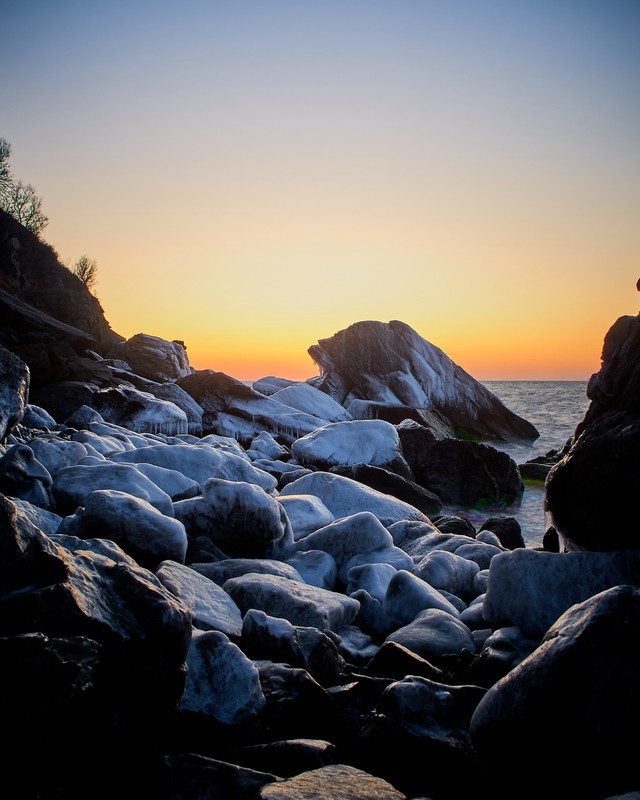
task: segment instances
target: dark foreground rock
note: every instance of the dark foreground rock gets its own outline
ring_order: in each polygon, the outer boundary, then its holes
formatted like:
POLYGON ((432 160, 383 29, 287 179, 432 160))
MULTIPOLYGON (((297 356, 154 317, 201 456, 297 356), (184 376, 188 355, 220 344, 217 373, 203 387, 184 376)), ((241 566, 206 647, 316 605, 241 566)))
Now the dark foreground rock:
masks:
POLYGON ((546 480, 545 503, 559 536, 561 549, 611 550, 636 548, 640 545, 637 527, 631 523, 628 512, 640 493, 640 317, 625 316, 617 320, 605 337, 600 371, 591 377, 586 393, 591 403, 582 422, 577 427, 573 443, 567 454, 551 469, 546 480))

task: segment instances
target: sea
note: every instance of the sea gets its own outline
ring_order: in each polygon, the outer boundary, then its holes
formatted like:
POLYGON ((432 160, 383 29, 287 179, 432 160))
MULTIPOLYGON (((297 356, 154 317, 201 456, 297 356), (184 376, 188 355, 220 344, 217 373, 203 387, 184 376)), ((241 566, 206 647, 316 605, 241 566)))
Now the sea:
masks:
MULTIPOLYGON (((540 434, 538 439, 505 443, 489 442, 497 449, 506 452, 519 464, 563 447, 583 418, 590 402, 586 395, 587 381, 482 381, 483 385, 499 398, 506 407, 535 426, 540 434)), ((519 521, 526 547, 540 547, 544 533, 551 523, 544 512, 544 487, 540 485, 529 485, 525 483, 525 489, 519 502, 509 506, 503 505, 475 510, 461 509, 449 506, 444 509, 444 513, 456 513, 466 518, 478 527, 488 516, 501 515, 513 516, 519 521)))

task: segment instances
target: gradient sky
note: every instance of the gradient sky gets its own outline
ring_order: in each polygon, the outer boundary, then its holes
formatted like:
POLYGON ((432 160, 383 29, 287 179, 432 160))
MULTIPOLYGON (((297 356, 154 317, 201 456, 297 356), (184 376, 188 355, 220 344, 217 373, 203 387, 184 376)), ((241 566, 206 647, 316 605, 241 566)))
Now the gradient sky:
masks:
POLYGON ((97 294, 113 329, 126 337, 142 332, 185 341, 192 366, 222 371, 245 381, 270 374, 301 379, 317 374, 306 348, 358 320, 403 320, 478 379, 586 379, 599 368, 603 336, 618 316, 639 313, 640 297, 634 286, 640 274, 640 1, 617 0, 197 0, 165 1, 4 0, 1 24, 0 134, 13 145, 13 174, 36 187, 50 221, 43 235, 66 261, 85 253, 98 261, 97 294))

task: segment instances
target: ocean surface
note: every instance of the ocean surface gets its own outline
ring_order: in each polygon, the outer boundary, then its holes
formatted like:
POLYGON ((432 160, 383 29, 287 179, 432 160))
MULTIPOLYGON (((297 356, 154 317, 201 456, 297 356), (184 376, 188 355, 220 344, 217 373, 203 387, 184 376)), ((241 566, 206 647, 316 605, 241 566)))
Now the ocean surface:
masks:
MULTIPOLYGON (((502 444, 491 442, 492 446, 508 453, 519 464, 562 447, 573 434, 577 425, 583 418, 590 403, 586 395, 587 381, 482 381, 484 385, 500 399, 506 407, 533 424, 541 435, 536 441, 520 441, 502 444)), ((447 509, 448 513, 459 513, 475 524, 492 515, 510 515, 518 518, 527 547, 541 546, 543 536, 550 523, 544 516, 544 491, 542 486, 526 485, 520 504, 476 511, 447 509)))

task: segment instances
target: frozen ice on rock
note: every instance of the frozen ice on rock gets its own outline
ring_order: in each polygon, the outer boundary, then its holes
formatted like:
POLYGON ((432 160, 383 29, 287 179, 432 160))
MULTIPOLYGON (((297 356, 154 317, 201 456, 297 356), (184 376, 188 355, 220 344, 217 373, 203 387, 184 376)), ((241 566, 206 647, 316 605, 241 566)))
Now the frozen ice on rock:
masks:
POLYGON ((219 561, 207 563, 191 563, 191 568, 222 587, 226 581, 233 577, 238 577, 249 573, 275 575, 299 581, 303 580, 300 574, 292 565, 276 559, 260 558, 226 558, 219 561))
POLYGON ((53 478, 61 468, 78 464, 87 456, 87 449, 82 443, 63 439, 56 436, 39 436, 29 443, 36 458, 48 471, 53 478))
POLYGON ((226 592, 216 583, 193 569, 173 560, 164 560, 154 572, 159 581, 186 606, 193 615, 193 626, 200 630, 217 630, 229 636, 239 637, 242 630, 242 616, 236 604, 226 592))
POLYGON ((170 496, 173 502, 197 496, 200 494, 200 487, 198 483, 177 470, 169 469, 145 462, 137 462, 136 469, 147 477, 170 496))
POLYGON ((258 436, 253 439, 250 446, 250 450, 255 451, 259 457, 274 460, 285 457, 289 457, 290 453, 285 447, 278 443, 270 433, 266 431, 262 431, 258 436))
POLYGON ((414 574, 422 579, 436 589, 443 589, 467 601, 475 596, 473 585, 474 579, 479 571, 478 563, 466 559, 457 554, 442 550, 435 550, 426 555, 415 567, 414 574))
POLYGON ((353 420, 342 422, 330 423, 296 440, 291 446, 292 456, 302 465, 313 464, 326 468, 337 466, 353 466, 361 463, 382 467, 406 477, 411 477, 411 472, 401 452, 398 432, 392 424, 383 420, 353 420))
POLYGON ((347 580, 347 564, 356 555, 392 546, 393 542, 391 535, 374 514, 365 511, 354 514, 335 521, 307 535, 296 543, 296 549, 300 551, 309 550, 321 550, 329 553, 335 559, 338 569, 338 579, 346 584, 347 580))
POLYGON ((388 564, 379 564, 366 564, 352 567, 348 572, 347 594, 351 595, 354 592, 360 589, 364 589, 373 597, 382 603, 384 600, 390 580, 397 571, 394 567, 388 564))
POLYGON ((294 567, 299 573, 305 583, 325 589, 334 590, 337 579, 337 566, 334 558, 328 553, 318 550, 310 550, 297 552, 287 558, 286 563, 294 567))
POLYGON ((112 454, 111 461, 135 463, 145 462, 180 472, 195 481, 202 487, 212 477, 233 481, 241 481, 257 485, 267 492, 273 492, 277 484, 276 479, 264 471, 257 469, 247 460, 231 452, 224 451, 216 447, 204 444, 195 445, 187 444, 172 445, 158 444, 132 451, 112 454))
POLYGON ((455 606, 436 589, 420 578, 406 570, 399 570, 390 578, 383 604, 384 611, 390 622, 398 626, 408 624, 421 612, 426 609, 437 609, 458 618, 459 613, 455 606))
POLYGON ((298 540, 334 521, 334 517, 318 497, 314 495, 286 495, 280 494, 277 499, 284 509, 291 523, 294 539, 298 540))
POLYGON ((66 467, 59 470, 52 484, 52 493, 59 512, 63 514, 73 513, 78 506, 84 506, 88 495, 95 490, 112 489, 143 499, 169 518, 174 516, 173 503, 168 494, 130 464, 122 464, 105 461, 99 463, 66 467))
POLYGON ((271 394, 272 399, 303 412, 307 413, 327 422, 334 422, 351 420, 351 416, 347 410, 326 393, 319 390, 307 383, 294 383, 271 394))
POLYGON ((72 436, 70 440, 78 443, 91 445, 94 450, 104 456, 110 455, 115 452, 122 452, 128 449, 125 445, 122 440, 110 435, 101 435, 92 431, 86 430, 80 430, 72 436))
POLYGON ((235 601, 244 615, 249 609, 258 609, 273 617, 282 617, 295 625, 315 627, 321 630, 332 630, 337 631, 353 622, 360 606, 357 601, 343 594, 330 591, 286 578, 272 575, 258 575, 250 573, 240 577, 229 579, 223 587, 235 601))
POLYGON ((179 520, 164 514, 145 500, 122 491, 107 489, 91 491, 84 500, 84 508, 79 508, 76 513, 65 518, 57 532, 74 535, 84 539, 93 538, 111 539, 143 566, 153 568, 166 559, 184 563, 187 547, 187 538, 184 526, 179 520))
POLYGON ((319 498, 337 520, 364 511, 368 511, 374 514, 385 527, 401 520, 417 520, 431 524, 430 520, 416 508, 404 502, 365 486, 350 478, 326 472, 318 471, 309 473, 287 484, 280 492, 280 497, 289 495, 310 494, 319 498))
POLYGON ((219 478, 211 478, 203 485, 202 496, 176 502, 174 506, 175 514, 184 524, 190 538, 206 536, 229 557, 272 558, 276 550, 285 549, 294 542, 290 524, 281 505, 258 485, 241 481, 232 481, 219 478))
POLYGON ((464 649, 475 654, 476 647, 470 630, 459 618, 438 608, 428 608, 417 615, 411 622, 388 635, 385 641, 392 641, 402 645, 413 652, 438 666, 444 656, 451 655, 460 655, 464 649))
POLYGON ((203 724, 224 725, 233 726, 244 722, 264 707, 265 699, 261 688, 258 671, 253 663, 224 633, 217 631, 202 632, 194 629, 187 657, 187 678, 184 692, 177 706, 178 712, 203 724))
POLYGON ((582 552, 552 553, 519 548, 512 551, 501 552, 492 559, 484 608, 487 622, 492 628, 516 625, 530 638, 541 638, 552 624, 570 607, 612 587, 624 584, 640 586, 640 551, 633 549, 605 552, 582 552))

